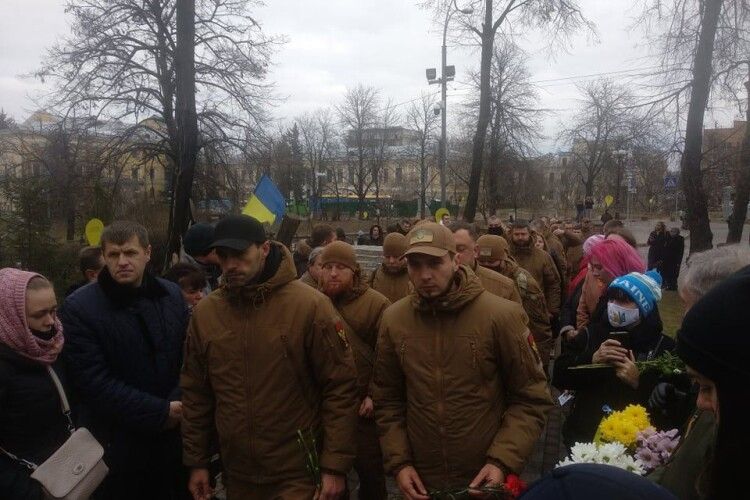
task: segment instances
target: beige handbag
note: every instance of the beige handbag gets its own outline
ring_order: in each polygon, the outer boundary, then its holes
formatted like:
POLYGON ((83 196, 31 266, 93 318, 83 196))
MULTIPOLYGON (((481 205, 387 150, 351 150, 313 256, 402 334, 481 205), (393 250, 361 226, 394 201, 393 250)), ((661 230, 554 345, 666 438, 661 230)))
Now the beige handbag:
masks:
POLYGON ((63 413, 68 421, 68 427, 71 435, 56 452, 43 463, 39 465, 17 457, 0 448, 5 454, 32 470, 31 478, 41 483, 47 499, 76 500, 85 500, 89 498, 105 478, 109 470, 103 459, 104 451, 102 447, 89 431, 84 428, 75 429, 71 417, 70 407, 62 385, 59 379, 52 368, 48 366, 48 372, 54 383, 61 399, 63 413))

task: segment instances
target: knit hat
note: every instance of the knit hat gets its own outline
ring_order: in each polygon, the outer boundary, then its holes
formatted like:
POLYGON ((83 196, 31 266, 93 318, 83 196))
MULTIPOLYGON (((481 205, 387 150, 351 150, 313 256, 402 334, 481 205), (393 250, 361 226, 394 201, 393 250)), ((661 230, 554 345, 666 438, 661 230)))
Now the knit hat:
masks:
POLYGON ((316 247, 310 251, 308 258, 308 264, 313 264, 316 258, 321 255, 322 252, 325 247, 316 247))
POLYGON ((750 366, 748 362, 748 351, 750 347, 750 337, 747 333, 747 312, 750 301, 750 266, 742 269, 714 287, 687 312, 677 336, 677 354, 692 368, 715 382, 720 381, 733 381, 737 383, 746 383, 750 378, 750 366))
POLYGON ((211 245, 214 239, 214 228, 211 224, 205 223, 198 223, 193 225, 188 229, 183 238, 183 245, 185 253, 194 257, 207 255, 211 250, 211 245))
POLYGON ((488 261, 499 261, 504 259, 508 254, 509 246, 506 239, 497 235, 485 234, 478 238, 477 243, 479 255, 479 260, 488 261))
POLYGON ((661 300, 662 295, 661 290, 662 279, 660 274, 655 270, 651 270, 644 274, 633 272, 614 279, 609 286, 610 289, 620 289, 626 293, 637 305, 643 317, 647 317, 654 309, 657 302, 661 300))
POLYGON ((442 258, 450 252, 456 254, 456 247, 453 234, 448 228, 440 224, 433 222, 426 222, 411 229, 406 236, 406 242, 408 247, 403 256, 411 254, 424 254, 442 258))
POLYGON ((343 241, 335 241, 323 247, 321 255, 321 265, 325 265, 329 263, 336 263, 341 264, 355 271, 358 267, 355 252, 353 246, 343 241))
POLYGON ((662 487, 644 477, 617 467, 597 464, 581 463, 556 468, 534 484, 521 496, 521 500, 562 500, 608 498, 615 498, 619 500, 678 500, 675 496, 662 487))
POLYGON ((596 234, 586 239, 583 244, 583 249, 584 255, 590 255, 592 248, 597 244, 605 240, 605 235, 596 234))
POLYGON ((383 256, 394 256, 398 257, 402 256, 407 249, 406 237, 398 232, 388 233, 383 242, 383 256))
POLYGON ((22 356, 47 365, 54 363, 64 344, 62 324, 59 319, 55 320, 54 330, 55 334, 51 339, 47 340, 36 337, 29 328, 26 318, 26 291, 29 283, 32 279, 41 275, 12 268, 0 269, 0 342, 22 356))

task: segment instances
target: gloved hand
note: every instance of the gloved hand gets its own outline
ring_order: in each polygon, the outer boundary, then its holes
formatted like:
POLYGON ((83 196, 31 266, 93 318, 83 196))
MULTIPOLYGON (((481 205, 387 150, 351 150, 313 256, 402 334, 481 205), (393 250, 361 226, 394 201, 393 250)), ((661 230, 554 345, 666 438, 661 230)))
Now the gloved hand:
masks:
POLYGON ((648 405, 652 410, 658 410, 664 412, 675 406, 680 401, 686 397, 686 393, 677 389, 673 384, 666 382, 661 382, 656 385, 649 398, 648 405))

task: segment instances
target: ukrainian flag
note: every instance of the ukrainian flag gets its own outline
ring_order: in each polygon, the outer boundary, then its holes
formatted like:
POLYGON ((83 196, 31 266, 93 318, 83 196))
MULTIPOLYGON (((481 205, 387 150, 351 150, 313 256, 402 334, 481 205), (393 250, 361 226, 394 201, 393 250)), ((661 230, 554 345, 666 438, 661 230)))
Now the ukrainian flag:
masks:
POLYGON ((262 223, 266 222, 273 224, 277 217, 282 218, 286 211, 286 200, 273 182, 268 176, 263 175, 258 183, 252 196, 251 196, 242 213, 253 217, 262 223))

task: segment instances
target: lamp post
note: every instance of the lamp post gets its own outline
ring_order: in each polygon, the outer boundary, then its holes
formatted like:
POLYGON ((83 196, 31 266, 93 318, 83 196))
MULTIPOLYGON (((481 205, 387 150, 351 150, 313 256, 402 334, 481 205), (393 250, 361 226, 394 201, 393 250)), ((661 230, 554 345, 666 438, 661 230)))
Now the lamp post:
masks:
POLYGON ((447 8, 444 25, 441 52, 441 78, 437 78, 435 67, 426 70, 426 74, 429 84, 441 84, 441 105, 440 109, 441 117, 441 137, 439 151, 439 162, 441 190, 441 207, 446 207, 447 187, 446 171, 447 165, 447 82, 454 80, 455 74, 455 65, 447 66, 447 51, 446 42, 448 25, 453 14, 457 12, 468 15, 473 13, 473 8, 469 8, 459 9, 455 0, 447 8))

